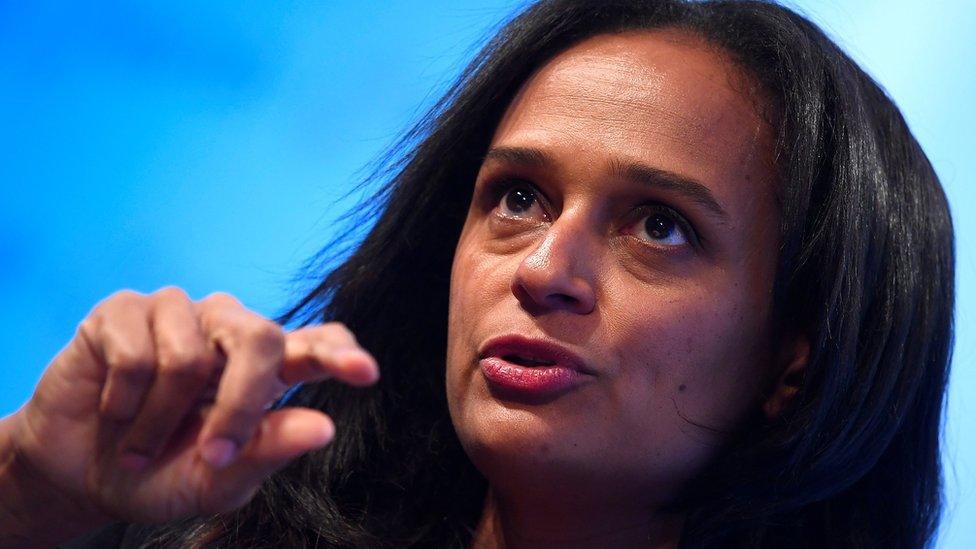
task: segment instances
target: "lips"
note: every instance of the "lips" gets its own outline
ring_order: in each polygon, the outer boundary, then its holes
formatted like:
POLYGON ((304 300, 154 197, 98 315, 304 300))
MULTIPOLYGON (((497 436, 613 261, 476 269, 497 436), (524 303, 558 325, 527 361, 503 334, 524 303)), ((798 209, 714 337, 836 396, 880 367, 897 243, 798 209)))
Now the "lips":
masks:
POLYGON ((479 354, 479 367, 490 393, 499 400, 534 405, 544 405, 594 380, 594 373, 581 358, 560 345, 540 339, 531 339, 517 335, 509 335, 488 340, 479 354))
POLYGON ((573 370, 585 374, 594 375, 592 369, 578 356, 564 347, 552 342, 538 339, 531 339, 523 336, 513 334, 489 339, 479 353, 479 359, 497 357, 513 364, 530 368, 535 367, 556 366, 573 370))

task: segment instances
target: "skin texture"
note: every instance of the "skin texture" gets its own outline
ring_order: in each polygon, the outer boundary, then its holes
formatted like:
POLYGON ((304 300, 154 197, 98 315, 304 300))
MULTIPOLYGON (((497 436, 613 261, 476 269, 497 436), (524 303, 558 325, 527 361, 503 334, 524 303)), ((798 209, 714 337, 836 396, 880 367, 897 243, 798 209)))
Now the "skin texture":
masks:
POLYGON ((753 82, 718 50, 697 37, 675 30, 595 36, 550 60, 527 81, 503 117, 480 172, 453 264, 447 356, 448 403, 461 443, 491 486, 475 545, 482 547, 675 545, 682 518, 654 513, 711 459, 748 415, 764 408, 769 416, 785 398, 780 375, 803 364, 804 357, 781 351, 803 347, 772 339, 771 310, 779 224, 771 126, 756 109, 763 104, 753 82), (507 333, 554 341, 578 354, 596 372, 582 385, 544 404, 530 404, 492 395, 478 364, 478 351, 486 340, 507 333), (644 230, 648 215, 671 215, 674 210, 694 228, 653 235, 644 230), (492 183, 512 181, 524 196, 532 192, 536 200, 521 212, 511 208, 504 190, 491 192, 492 183), (662 170, 701 185, 693 196, 661 181, 662 170), (619 167, 635 163, 647 166, 657 182, 652 184, 630 177, 619 167), (725 214, 703 205, 707 194, 725 214))

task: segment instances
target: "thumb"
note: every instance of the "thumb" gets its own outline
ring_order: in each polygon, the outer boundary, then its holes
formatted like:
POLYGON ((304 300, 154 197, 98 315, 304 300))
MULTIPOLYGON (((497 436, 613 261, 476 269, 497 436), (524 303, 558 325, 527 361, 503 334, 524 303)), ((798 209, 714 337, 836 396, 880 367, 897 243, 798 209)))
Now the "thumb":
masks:
POLYGON ((262 419, 256 432, 245 446, 237 459, 223 470, 214 471, 214 493, 210 494, 213 507, 225 509, 235 508, 249 500, 262 482, 277 470, 285 466, 288 462, 309 451, 324 447, 334 438, 335 428, 332 420, 325 414, 316 410, 295 407, 268 412, 262 419), (253 487, 246 493, 235 493, 242 487, 253 487))
POLYGON ((334 437, 335 427, 331 419, 321 411, 305 408, 286 408, 267 413, 263 418, 256 433, 244 448, 240 456, 241 473, 252 471, 256 474, 268 475, 283 466, 289 461, 309 451, 321 448, 328 444, 334 437))

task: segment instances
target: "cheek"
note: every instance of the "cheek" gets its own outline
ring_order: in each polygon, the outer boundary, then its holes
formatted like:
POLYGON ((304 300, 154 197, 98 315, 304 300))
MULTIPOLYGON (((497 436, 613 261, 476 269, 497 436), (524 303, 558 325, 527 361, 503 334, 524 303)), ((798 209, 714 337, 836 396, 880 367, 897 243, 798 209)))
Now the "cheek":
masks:
POLYGON ((461 254, 462 248, 458 247, 452 268, 449 298, 449 307, 447 333, 447 374, 449 382, 452 377, 452 370, 461 358, 459 354, 461 347, 460 339, 465 333, 470 331, 464 323, 466 316, 461 313, 470 308, 465 299, 470 298, 471 294, 466 273, 470 269, 461 254))
POLYGON ((682 285, 658 289, 651 293, 644 287, 642 300, 634 299, 635 293, 624 292, 630 299, 618 298, 615 309, 622 313, 607 323, 613 338, 610 345, 617 350, 615 358, 620 366, 615 384, 620 416, 628 418, 629 428, 645 430, 652 424, 647 417, 668 417, 672 420, 657 424, 670 432, 664 438, 689 436, 698 441, 721 443, 721 436, 716 437, 710 430, 727 431, 735 427, 757 403, 765 361, 763 353, 763 330, 759 315, 733 293, 719 295, 700 286, 682 285))
POLYGON ((470 244, 471 236, 466 230, 460 239, 452 268, 449 303, 447 354, 447 378, 448 400, 454 405, 469 382, 474 369, 479 338, 487 335, 483 323, 497 315, 496 307, 505 301, 509 279, 504 261, 497 256, 478 251, 470 244))
MULTIPOLYGON (((488 322, 492 317, 503 318, 510 316, 509 309, 502 309, 516 300, 511 292, 511 281, 523 255, 519 250, 498 249, 486 243, 488 230, 483 223, 469 220, 463 231, 456 249, 451 275, 448 330, 460 330, 459 336, 468 337, 481 321, 488 322)), ((457 338, 450 338, 449 344, 458 343, 457 338)), ((479 342, 469 342, 476 346, 479 342)))
POLYGON ((491 305, 498 302, 500 292, 505 290, 503 270, 497 261, 493 261, 489 255, 475 253, 467 246, 459 246, 452 269, 449 304, 449 345, 461 344, 461 339, 470 337, 478 321, 490 312, 491 305))

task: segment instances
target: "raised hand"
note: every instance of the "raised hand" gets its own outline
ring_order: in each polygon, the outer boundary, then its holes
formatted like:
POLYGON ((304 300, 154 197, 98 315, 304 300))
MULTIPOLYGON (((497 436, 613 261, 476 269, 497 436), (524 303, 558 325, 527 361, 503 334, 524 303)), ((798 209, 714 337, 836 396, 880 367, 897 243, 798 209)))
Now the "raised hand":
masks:
POLYGON ((290 407, 269 412, 268 406, 292 384, 331 378, 358 386, 371 385, 378 377, 377 364, 341 323, 331 323, 285 333, 280 326, 248 310, 228 294, 216 294, 194 303, 180 289, 168 288, 147 296, 123 290, 98 305, 79 327, 77 334, 46 370, 32 398, 20 411, 0 421, 0 510, 8 514, 0 520, 0 534, 46 543, 56 542, 113 520, 153 523, 189 516, 230 510, 248 502, 265 478, 300 454, 327 445, 335 429, 329 417, 317 410, 290 407))

